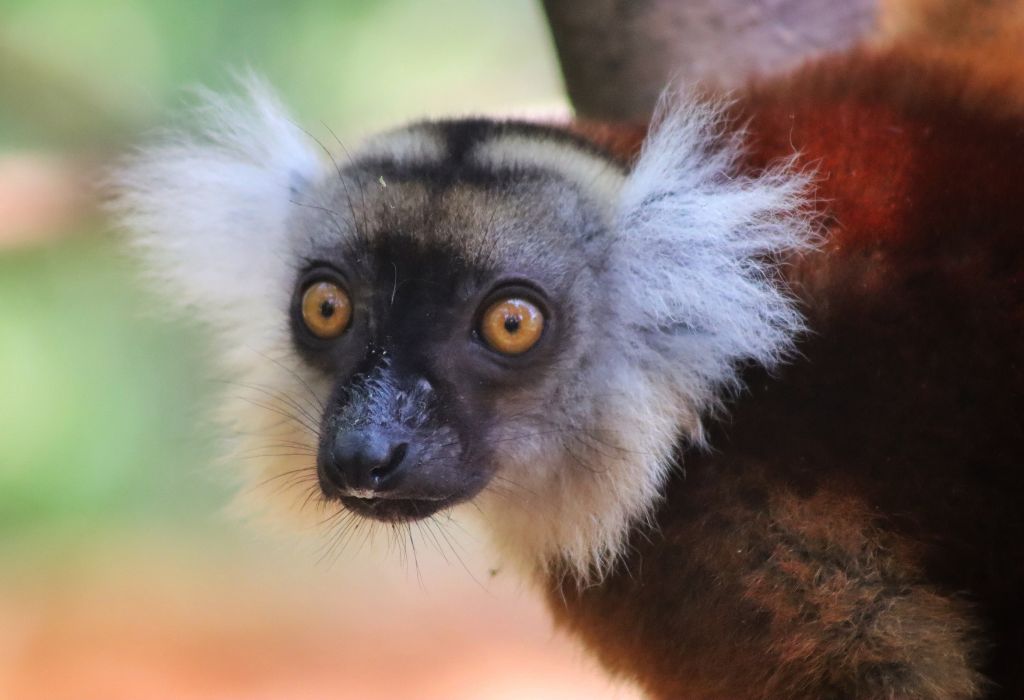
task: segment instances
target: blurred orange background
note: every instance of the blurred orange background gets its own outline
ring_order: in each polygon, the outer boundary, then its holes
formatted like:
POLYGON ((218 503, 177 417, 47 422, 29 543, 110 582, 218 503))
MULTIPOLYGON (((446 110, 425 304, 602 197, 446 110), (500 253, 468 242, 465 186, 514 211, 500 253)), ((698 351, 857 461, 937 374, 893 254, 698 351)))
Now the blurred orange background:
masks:
POLYGON ((324 124, 347 140, 410 118, 434 114, 565 106, 540 6, 531 0, 378 0, 297 0, 291 3, 178 0, 0 0, 0 267, 0 699, 51 700, 332 698, 375 699, 634 698, 633 690, 608 679, 574 643, 553 629, 535 591, 526 590, 491 557, 481 536, 452 524, 450 547, 421 532, 413 559, 383 542, 331 551, 297 537, 275 538, 222 514, 232 490, 214 470, 214 431, 204 416, 218 379, 205 358, 201 333, 181 321, 170 321, 140 283, 115 234, 98 214, 96 182, 105 165, 183 103, 182 86, 198 83, 224 87, 232 68, 251 67, 274 82, 301 122, 315 132, 324 124))

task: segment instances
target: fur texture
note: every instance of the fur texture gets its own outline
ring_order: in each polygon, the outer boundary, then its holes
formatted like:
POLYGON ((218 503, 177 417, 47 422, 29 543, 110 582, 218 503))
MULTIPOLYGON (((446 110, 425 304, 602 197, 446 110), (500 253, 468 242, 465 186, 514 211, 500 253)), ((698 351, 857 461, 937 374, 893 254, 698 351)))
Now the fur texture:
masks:
MULTIPOLYGON (((679 440, 703 445, 700 416, 718 405, 721 396, 738 388, 736 366, 746 360, 774 367, 802 326, 799 316, 777 285, 770 265, 779 255, 806 247, 812 234, 805 210, 808 180, 784 166, 750 177, 735 176, 735 162, 741 153, 739 139, 722 135, 721 113, 703 102, 665 97, 650 135, 618 197, 605 281, 621 300, 610 328, 619 331, 592 363, 593 370, 576 379, 591 393, 606 398, 587 427, 591 440, 581 448, 592 475, 571 479, 580 469, 557 469, 562 476, 554 481, 547 474, 525 481, 528 488, 541 490, 552 503, 540 519, 536 503, 518 515, 501 512, 501 522, 516 521, 505 535, 508 549, 522 548, 521 558, 540 557, 546 570, 558 570, 565 561, 578 583, 588 583, 605 575, 623 552, 623 537, 630 527, 647 519, 661 492, 679 440)), ((526 464, 511 471, 522 479, 526 464)))
POLYGON ((784 272, 813 330, 799 342, 801 357, 773 378, 755 370, 744 375, 750 391, 733 404, 728 420, 708 424, 713 453, 684 453, 650 532, 633 531, 629 560, 600 586, 580 592, 552 578, 549 600, 558 618, 585 639, 611 669, 637 680, 654 698, 925 698, 936 700, 1022 697, 1021 563, 1024 432, 1024 380, 1019 359, 1024 353, 1021 223, 1024 186, 1016 173, 1024 159, 1024 116, 998 101, 999 87, 972 73, 898 52, 848 55, 810 66, 789 79, 753 87, 735 105, 734 117, 749 121, 751 153, 744 166, 756 171, 795 149, 819 170, 819 196, 827 205, 827 229, 821 249, 795 260, 784 272))
POLYGON ((262 81, 251 76, 243 80, 244 94, 228 98, 201 89, 187 127, 165 132, 127 158, 110 180, 116 195, 112 211, 132 234, 131 243, 146 262, 146 272, 171 307, 209 326, 228 385, 219 414, 225 428, 225 460, 242 469, 242 509, 251 512, 257 509, 291 515, 306 494, 298 479, 268 482, 268 490, 279 489, 279 498, 270 499, 252 487, 276 475, 309 470, 310 457, 305 453, 315 429, 316 397, 309 394, 319 379, 296 360, 291 344, 286 316, 294 273, 287 223, 301 194, 326 173, 314 147, 262 81))
POLYGON ((127 228, 138 234, 133 237, 160 284, 169 285, 167 297, 177 305, 195 312, 238 345, 253 343, 253 339, 274 332, 268 328, 256 328, 257 316, 265 317, 271 327, 281 324, 267 314, 239 313, 239 305, 269 309, 280 308, 280 297, 274 295, 288 274, 286 224, 297 189, 322 176, 322 167, 306 138, 261 81, 249 77, 244 97, 226 98, 201 90, 201 104, 194 113, 199 129, 167 134, 155 145, 142 149, 116 174, 113 184, 119 194, 115 209, 127 228))
MULTIPOLYGON (((750 362, 772 367, 788 350, 802 323, 773 271, 779 255, 805 247, 811 234, 806 204, 807 178, 783 164, 754 175, 735 174, 741 138, 724 134, 721 110, 688 96, 666 97, 647 145, 630 171, 588 143, 548 128, 480 123, 420 124, 373 138, 337 171, 318 163, 305 137, 257 82, 240 101, 212 97, 198 112, 208 120, 199 137, 173 135, 170 141, 145 149, 120 174, 119 213, 173 297, 210 322, 224 342, 226 364, 242 386, 225 410, 240 432, 257 436, 237 440, 257 483, 280 479, 309 463, 306 456, 267 457, 268 450, 316 445, 316 409, 328 399, 328 380, 298 360, 288 346, 286 307, 298 262, 337 247, 371 245, 378 229, 418 230, 422 244, 453 246, 472 265, 544 269, 561 281, 580 320, 591 313, 608 333, 560 359, 575 370, 503 409, 519 417, 501 427, 506 439, 516 438, 516 449, 496 453, 497 472, 523 492, 542 495, 526 501, 488 490, 478 502, 504 553, 529 571, 569 570, 580 583, 600 580, 621 556, 629 528, 647 519, 658 499, 679 440, 701 444, 701 417, 739 387, 736 366, 750 362), (418 170, 445 168, 456 148, 467 150, 460 167, 507 183, 507 194, 461 184, 458 175, 439 202, 416 182, 418 170)), ((295 490, 283 489, 294 501, 306 486, 299 480, 295 490)))

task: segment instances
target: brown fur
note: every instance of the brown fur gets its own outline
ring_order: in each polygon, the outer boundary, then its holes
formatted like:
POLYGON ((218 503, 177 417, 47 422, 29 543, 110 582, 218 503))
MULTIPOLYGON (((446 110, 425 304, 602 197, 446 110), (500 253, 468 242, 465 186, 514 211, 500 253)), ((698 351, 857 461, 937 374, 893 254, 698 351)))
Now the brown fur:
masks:
POLYGON ((800 342, 802 357, 775 377, 750 371, 748 393, 736 400, 729 418, 711 427, 711 454, 686 453, 657 515, 657 529, 634 531, 627 563, 600 585, 582 591, 553 579, 549 598, 557 619, 582 636, 610 669, 634 679, 656 698, 925 698, 939 700, 1024 697, 1024 512, 1024 118, 989 75, 920 59, 918 52, 899 51, 831 59, 782 82, 751 89, 736 105, 737 118, 750 120, 752 170, 798 150, 802 163, 816 167, 828 231, 823 248, 787 268, 788 281, 804 305, 812 332, 800 342))

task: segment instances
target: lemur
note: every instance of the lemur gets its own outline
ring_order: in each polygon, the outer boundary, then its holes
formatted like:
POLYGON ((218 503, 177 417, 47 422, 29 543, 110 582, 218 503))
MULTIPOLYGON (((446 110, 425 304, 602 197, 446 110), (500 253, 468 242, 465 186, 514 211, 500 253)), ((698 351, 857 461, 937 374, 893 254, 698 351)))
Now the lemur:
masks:
POLYGON ((1024 514, 1024 265, 1024 114, 1018 95, 955 68, 897 51, 854 51, 736 93, 730 103, 683 92, 666 95, 651 125, 553 124, 487 119, 424 121, 371 138, 355 150, 326 158, 258 80, 243 97, 206 97, 202 128, 144 148, 120 171, 117 210, 170 301, 208 323, 236 379, 223 412, 239 430, 233 447, 262 457, 244 461, 250 481, 286 491, 267 503, 404 525, 471 502, 503 558, 542 591, 557 622, 584 641, 610 671, 635 680, 653 699, 1024 698, 1024 514))

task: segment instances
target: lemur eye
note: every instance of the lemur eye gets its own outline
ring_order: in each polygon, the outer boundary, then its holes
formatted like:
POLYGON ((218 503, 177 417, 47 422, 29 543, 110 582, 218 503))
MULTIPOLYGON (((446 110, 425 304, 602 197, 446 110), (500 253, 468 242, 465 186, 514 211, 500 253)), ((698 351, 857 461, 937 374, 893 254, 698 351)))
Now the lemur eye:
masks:
POLYGON ((545 321, 543 313, 536 305, 522 298, 510 297, 496 302, 489 306, 480 320, 480 334, 491 348, 506 355, 519 355, 526 352, 536 344, 541 336, 545 321))
POLYGON ((341 287, 331 281, 318 281, 309 285, 303 293, 301 310, 304 323, 313 334, 322 339, 331 339, 340 336, 348 327, 352 312, 350 297, 341 287))

